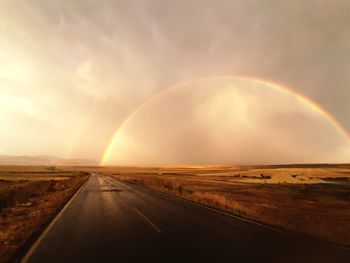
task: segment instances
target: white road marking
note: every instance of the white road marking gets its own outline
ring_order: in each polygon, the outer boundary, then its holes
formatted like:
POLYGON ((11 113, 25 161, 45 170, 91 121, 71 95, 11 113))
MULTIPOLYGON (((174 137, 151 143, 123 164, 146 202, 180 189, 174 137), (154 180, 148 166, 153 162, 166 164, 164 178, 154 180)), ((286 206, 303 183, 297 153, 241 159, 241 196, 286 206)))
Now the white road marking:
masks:
POLYGON ((31 257, 42 241, 61 216, 71 203, 81 191, 82 189, 86 187, 87 184, 91 177, 89 177, 80 187, 57 215, 51 222, 48 226, 44 231, 37 239, 24 256, 21 260, 20 263, 27 263, 31 257))
POLYGON ((159 233, 162 233, 161 229, 156 225, 141 212, 136 208, 134 206, 133 208, 136 212, 138 214, 154 229, 159 233))
POLYGON ((150 191, 151 192, 155 192, 163 195, 192 205, 195 206, 201 207, 211 211, 231 217, 246 222, 277 232, 287 235, 291 236, 296 237, 297 235, 291 232, 284 231, 274 227, 245 218, 242 217, 225 211, 214 208, 189 200, 173 195, 163 192, 150 188, 144 187, 146 186, 132 184, 126 181, 124 181, 120 179, 114 178, 114 180, 124 183, 132 187, 139 188, 150 191))

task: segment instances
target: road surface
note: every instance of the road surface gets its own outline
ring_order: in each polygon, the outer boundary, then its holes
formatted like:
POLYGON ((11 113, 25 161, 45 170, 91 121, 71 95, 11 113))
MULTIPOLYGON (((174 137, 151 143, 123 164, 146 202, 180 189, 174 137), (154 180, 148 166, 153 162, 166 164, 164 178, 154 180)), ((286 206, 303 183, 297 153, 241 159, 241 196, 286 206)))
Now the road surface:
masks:
POLYGON ((350 262, 350 250, 338 247, 318 241, 294 236, 202 207, 156 192, 121 182, 107 176, 93 174, 51 226, 30 251, 24 261, 32 263, 45 262, 63 262, 67 263, 86 262, 280 262, 333 262, 350 262))

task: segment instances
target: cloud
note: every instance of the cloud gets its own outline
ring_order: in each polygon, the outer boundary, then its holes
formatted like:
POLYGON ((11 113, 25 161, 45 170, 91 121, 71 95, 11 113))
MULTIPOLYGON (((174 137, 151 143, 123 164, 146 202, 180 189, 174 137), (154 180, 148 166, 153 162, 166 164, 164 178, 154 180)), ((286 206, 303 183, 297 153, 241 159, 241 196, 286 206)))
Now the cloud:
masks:
MULTIPOLYGON (((58 129, 53 138, 64 143, 73 157, 100 158, 113 133, 133 110, 154 95, 170 86, 182 81, 208 75, 227 74, 238 74, 257 77, 284 84, 311 98, 328 110, 350 131, 349 84, 350 36, 347 32, 350 22, 347 11, 350 5, 347 1, 279 1, 275 0, 231 1, 160 1, 156 0, 142 1, 94 1, 90 0, 68 1, 45 1, 31 0, 25 2, 14 0, 1 3, 0 16, 0 86, 8 91, 17 90, 12 95, 15 99, 19 96, 38 111, 38 117, 58 129)), ((5 140, 14 140, 10 133, 16 122, 7 111, 7 118, 14 120, 7 124, 5 140)), ((44 147, 40 151, 35 147, 31 147, 32 154, 46 154, 44 147)), ((29 149, 24 145, 11 151, 19 154, 29 149)), ((47 147, 51 154, 63 154, 61 150, 56 151, 54 147, 47 147)), ((21 134, 21 141, 31 141, 32 137, 21 134)), ((38 138, 45 136, 45 129, 36 131, 38 138)))
POLYGON ((236 78, 219 77, 208 79, 202 79, 175 87, 152 99, 132 115, 118 132, 105 157, 105 164, 131 165, 212 164, 266 164, 320 162, 346 162, 350 148, 350 143, 326 117, 318 112, 313 107, 294 96, 263 83, 258 84, 251 80, 236 78))

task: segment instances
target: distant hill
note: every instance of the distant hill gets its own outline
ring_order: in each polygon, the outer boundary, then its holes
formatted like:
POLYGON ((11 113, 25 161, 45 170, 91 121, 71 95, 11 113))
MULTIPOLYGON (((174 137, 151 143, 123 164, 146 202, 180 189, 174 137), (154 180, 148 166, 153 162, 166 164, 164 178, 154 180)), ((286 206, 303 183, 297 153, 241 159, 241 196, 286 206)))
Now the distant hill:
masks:
POLYGON ((58 165, 69 166, 92 166, 99 165, 98 161, 94 160, 84 159, 66 159, 54 156, 43 155, 37 156, 16 156, 0 155, 0 165, 55 165, 60 166, 58 165))

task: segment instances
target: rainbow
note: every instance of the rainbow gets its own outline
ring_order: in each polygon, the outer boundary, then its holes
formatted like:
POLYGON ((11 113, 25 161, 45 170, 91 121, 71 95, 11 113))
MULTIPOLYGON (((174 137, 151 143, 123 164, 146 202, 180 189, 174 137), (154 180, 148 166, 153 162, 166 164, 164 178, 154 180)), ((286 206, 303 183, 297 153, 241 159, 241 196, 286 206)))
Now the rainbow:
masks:
POLYGON ((350 142, 350 135, 347 131, 337 120, 334 116, 315 102, 307 97, 299 93, 292 89, 279 84, 273 82, 260 79, 243 76, 229 75, 230 76, 224 75, 214 76, 199 78, 192 80, 186 81, 173 85, 157 94, 147 100, 133 111, 124 121, 120 126, 113 136, 112 139, 107 146, 100 164, 101 165, 105 164, 112 151, 114 143, 117 139, 120 132, 127 124, 144 106, 152 101, 159 96, 171 90, 187 85, 196 81, 210 80, 212 79, 219 78, 229 80, 248 80, 257 84, 263 85, 271 88, 293 97, 300 101, 306 105, 315 112, 319 114, 325 118, 339 133, 346 141, 350 142))

